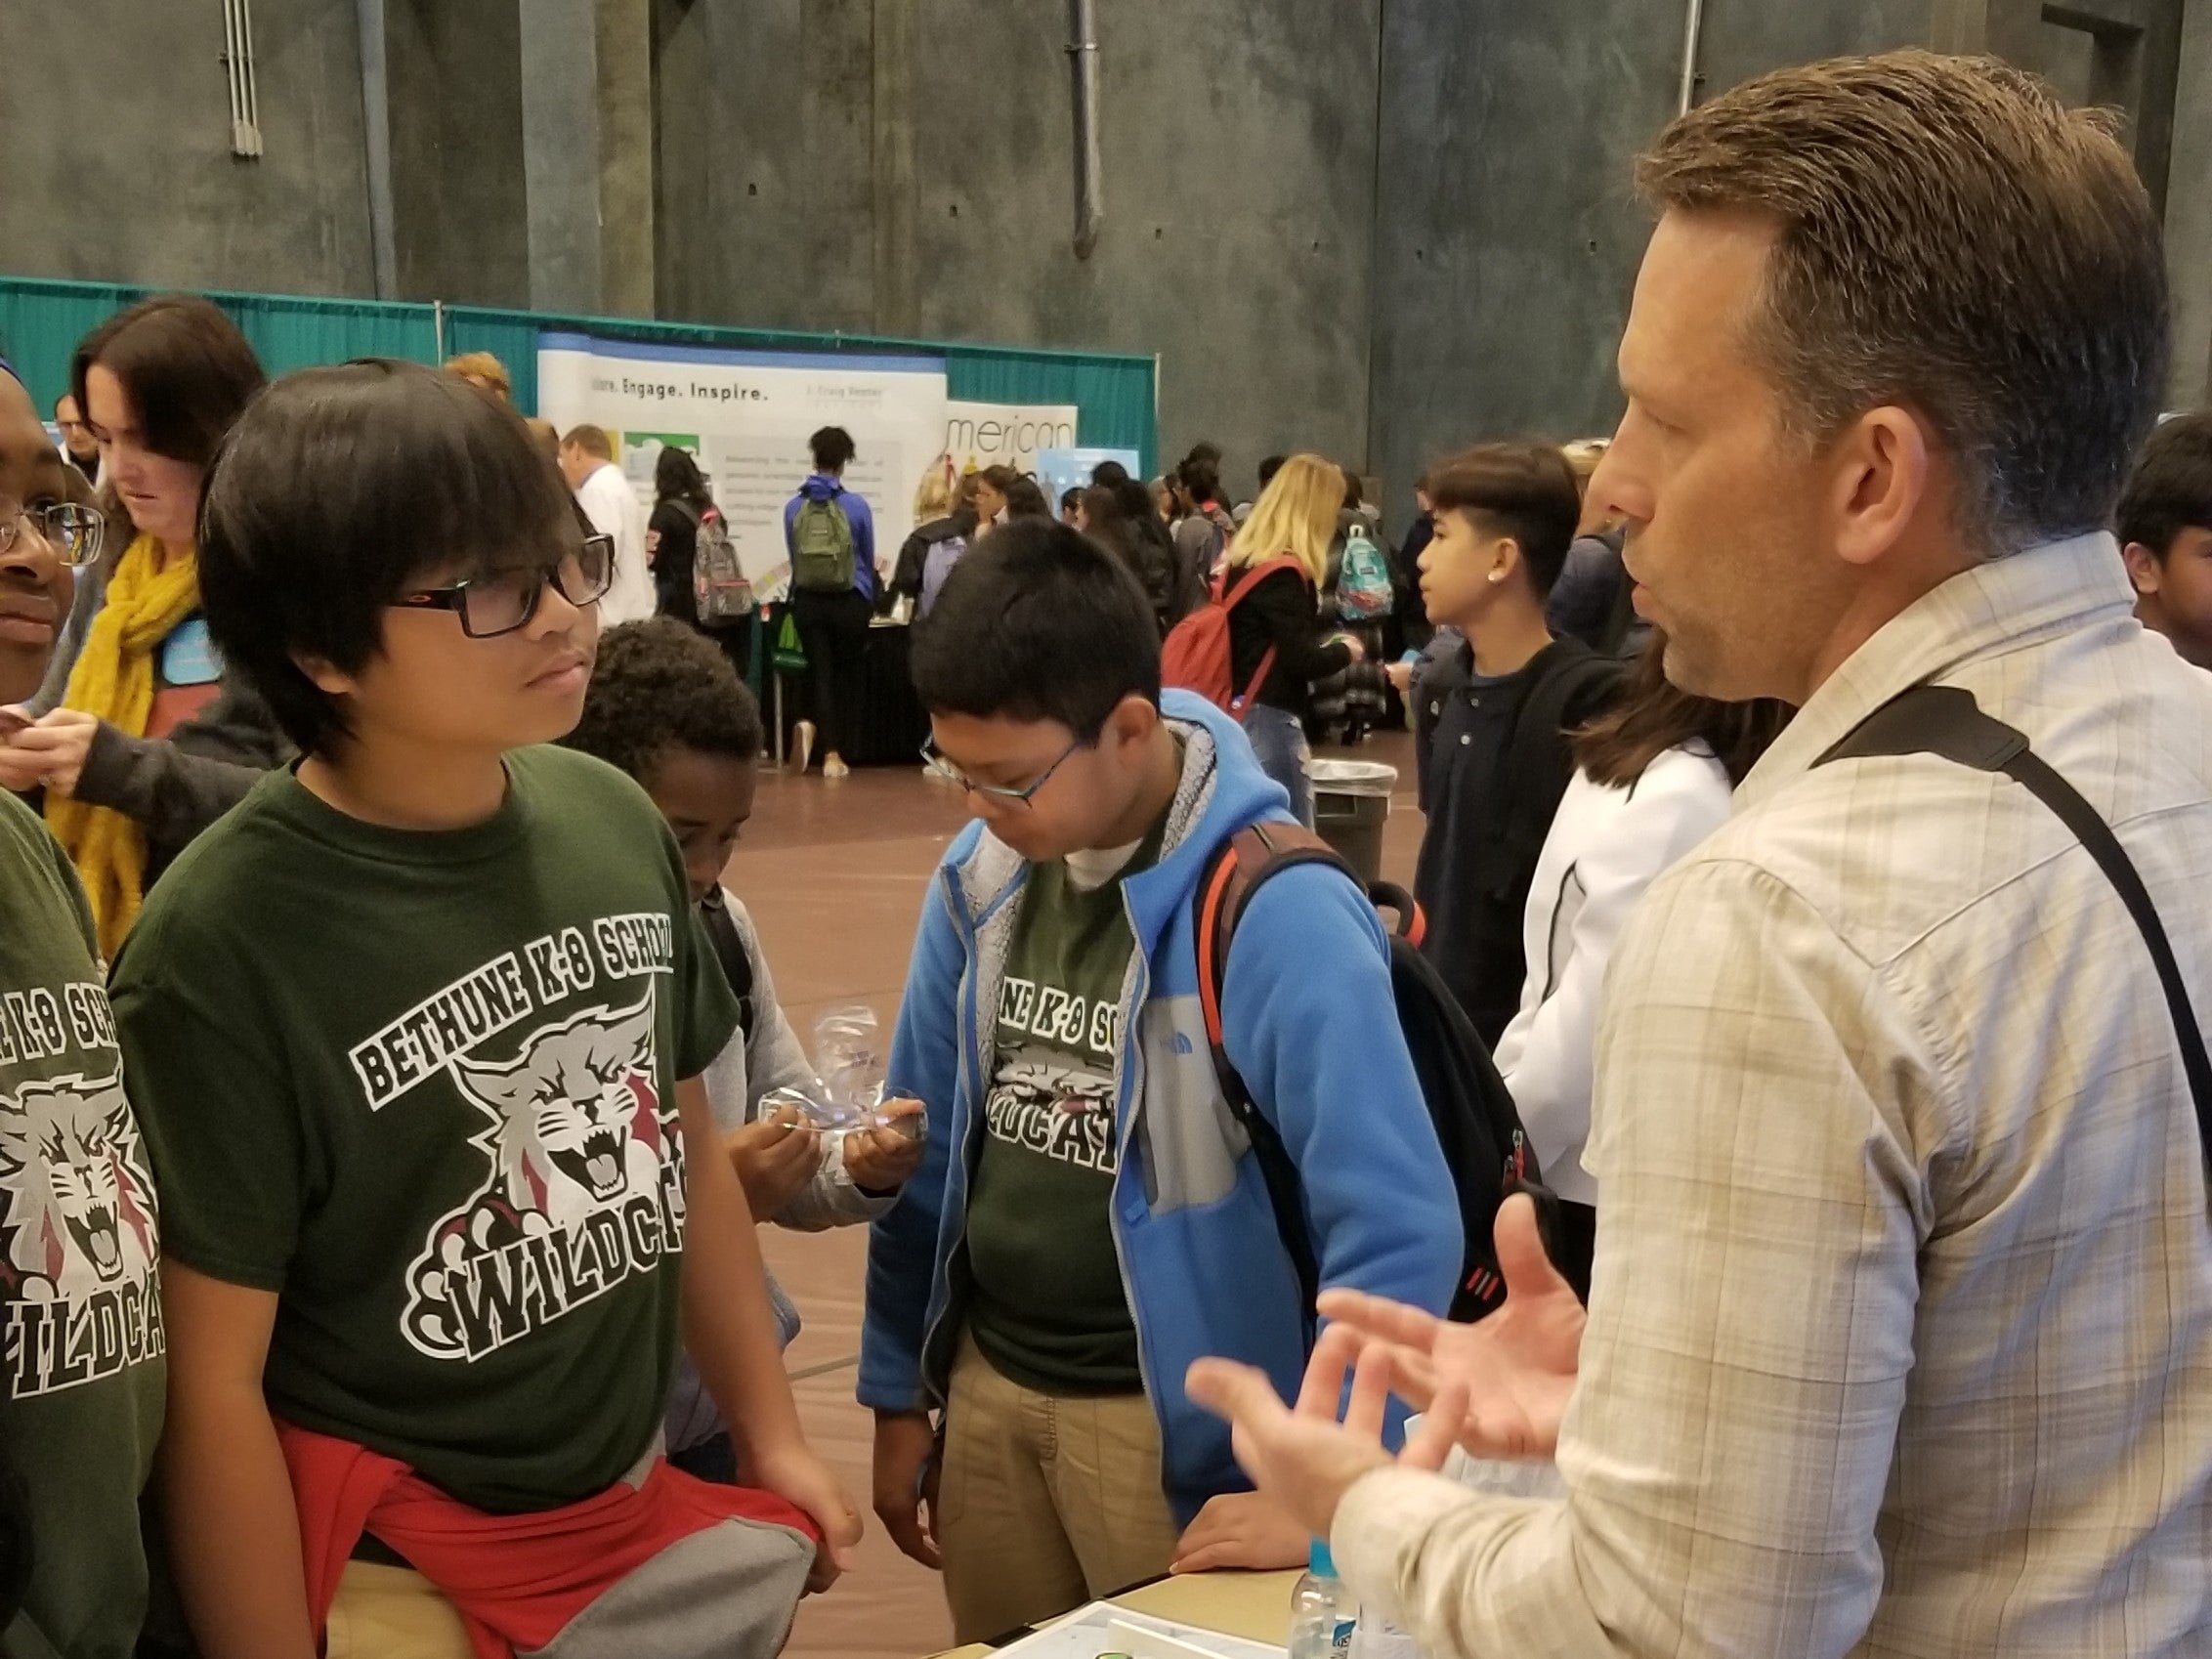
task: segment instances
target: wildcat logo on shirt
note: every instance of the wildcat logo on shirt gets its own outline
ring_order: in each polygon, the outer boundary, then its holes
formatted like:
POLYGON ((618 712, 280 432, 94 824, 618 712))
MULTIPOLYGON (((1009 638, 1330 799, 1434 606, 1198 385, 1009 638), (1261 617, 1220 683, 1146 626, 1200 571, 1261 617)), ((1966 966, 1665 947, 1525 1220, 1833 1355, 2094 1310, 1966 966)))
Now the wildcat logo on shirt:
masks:
POLYGON ((1023 1049, 999 1067, 985 1103, 986 1125, 994 1139, 1023 1148, 1060 1163, 1111 1176, 1119 1170, 1110 1077, 1069 1066, 1047 1053, 1023 1049))
POLYGON ((1001 981, 997 1006, 1000 1043, 1025 1035, 1033 1041, 1014 1045, 997 1069, 985 1104, 986 1124, 993 1138, 1062 1163, 1111 1176, 1118 1171, 1112 1062, 1120 1041, 1122 1008, 1109 999, 1091 999, 1011 974, 1001 981), (1103 1064, 1082 1064, 1084 1055, 1103 1064))
POLYGON ((116 1073, 95 1079, 80 1075, 29 1082, 0 1099, 0 1289, 6 1303, 5 1364, 10 1394, 19 1399, 50 1393, 110 1376, 165 1350, 155 1268, 158 1252, 154 1203, 137 1127, 116 1073))
POLYGON ((467 1204, 439 1220, 412 1267, 404 1332, 412 1345, 432 1357, 474 1360, 513 1342, 681 1251, 684 1213, 682 1154, 671 1106, 665 1112, 659 1094, 653 995, 630 1005, 593 1005, 528 1034, 511 1059, 493 1062, 465 1057, 454 1062, 454 1080, 465 1099, 485 1113, 489 1126, 470 1142, 489 1158, 487 1183, 467 1204))

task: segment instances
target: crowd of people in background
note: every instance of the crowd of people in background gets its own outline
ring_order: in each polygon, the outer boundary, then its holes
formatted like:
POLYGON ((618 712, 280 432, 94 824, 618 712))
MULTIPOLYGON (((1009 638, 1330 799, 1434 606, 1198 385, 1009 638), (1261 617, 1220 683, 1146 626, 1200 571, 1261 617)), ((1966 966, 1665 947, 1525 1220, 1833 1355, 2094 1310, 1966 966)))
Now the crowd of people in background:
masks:
POLYGON ((497 360, 370 361, 267 379, 237 327, 209 301, 165 295, 121 311, 77 346, 53 446, 13 370, 0 371, 0 1167, 9 1364, 0 1405, 0 1589, 41 1653, 312 1654, 367 1567, 410 1567, 486 1651, 768 1655, 851 1560, 860 1509, 803 1435, 781 1359, 799 1315, 763 1267, 752 1224, 872 1227, 858 1397, 875 1416, 871 1507, 903 1552, 941 1572, 959 1640, 982 1640, 1161 1573, 1315 1563, 1434 1653, 2191 1653, 2212 1636, 2212 1231, 2204 1218, 2212 1094, 2200 1017, 2212 945, 2212 412, 2152 419, 2165 362, 2165 276, 2145 193, 2111 136, 2021 75, 1983 63, 1903 53, 1776 72, 1672 124, 1638 174, 1660 215, 1620 351, 1628 411, 1611 441, 1483 443, 1439 454, 1393 547, 1357 471, 1308 451, 1270 456, 1234 505, 1211 444, 1149 483, 1111 461, 1054 501, 1024 472, 932 466, 899 549, 879 549, 851 432, 824 427, 784 515, 799 771, 849 772, 873 621, 907 621, 929 772, 971 808, 925 894, 877 1118, 826 1126, 789 1102, 812 1079, 732 865, 767 744, 743 631, 720 624, 729 531, 695 455, 661 448, 647 509, 603 428, 525 423, 497 360), (1410 729, 1424 827, 1410 900, 1374 894, 1313 834, 1315 743, 1360 735, 1396 709, 1410 729), (1469 1170, 1456 1135, 1486 1111, 1506 1156, 1469 1170))

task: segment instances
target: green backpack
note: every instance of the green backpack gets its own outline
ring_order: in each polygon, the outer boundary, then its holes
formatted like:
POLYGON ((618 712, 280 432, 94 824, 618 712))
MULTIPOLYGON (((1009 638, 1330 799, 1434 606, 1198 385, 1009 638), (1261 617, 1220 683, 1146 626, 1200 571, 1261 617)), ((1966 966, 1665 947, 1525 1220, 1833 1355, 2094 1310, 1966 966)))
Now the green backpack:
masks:
POLYGON ((809 495, 803 499, 793 520, 791 573, 793 589, 800 591, 837 593, 855 588, 856 543, 850 520, 835 497, 824 499, 809 495))

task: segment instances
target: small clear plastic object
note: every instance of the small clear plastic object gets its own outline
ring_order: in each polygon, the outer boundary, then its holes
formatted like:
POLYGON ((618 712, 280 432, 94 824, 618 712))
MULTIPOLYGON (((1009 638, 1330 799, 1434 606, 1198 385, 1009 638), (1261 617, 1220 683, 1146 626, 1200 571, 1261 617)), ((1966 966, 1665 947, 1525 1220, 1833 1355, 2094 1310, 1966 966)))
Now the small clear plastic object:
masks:
POLYGON ((881 1050, 879 1022, 872 1009, 858 1004, 832 1008, 814 1025, 814 1055, 818 1076, 808 1086, 774 1089, 762 1098, 762 1114, 771 1117, 788 1106, 809 1128, 837 1133, 893 1126, 911 1138, 919 1138, 923 1119, 914 1112, 894 1116, 883 1110, 885 1063, 881 1050))
POLYGON ((856 1004, 831 1008, 819 1018, 813 1030, 815 1062, 828 1101, 875 1123, 886 1078, 879 1024, 872 1007, 856 1004))

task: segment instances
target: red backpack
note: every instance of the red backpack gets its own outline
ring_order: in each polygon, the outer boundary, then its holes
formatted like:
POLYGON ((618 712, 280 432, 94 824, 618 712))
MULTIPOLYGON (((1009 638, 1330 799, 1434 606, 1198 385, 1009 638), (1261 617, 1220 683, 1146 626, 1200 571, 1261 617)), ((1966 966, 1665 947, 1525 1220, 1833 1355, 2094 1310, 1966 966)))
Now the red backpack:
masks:
POLYGON ((1286 554, 1249 569, 1233 589, 1226 587, 1230 572, 1224 569, 1212 580, 1208 601, 1176 624, 1167 636, 1163 646, 1163 683, 1168 687, 1192 691, 1242 719, 1276 661, 1277 650, 1271 645, 1263 655, 1253 677, 1240 696, 1233 680, 1230 617, 1233 611, 1262 579, 1281 568, 1303 569, 1295 557, 1286 554))

